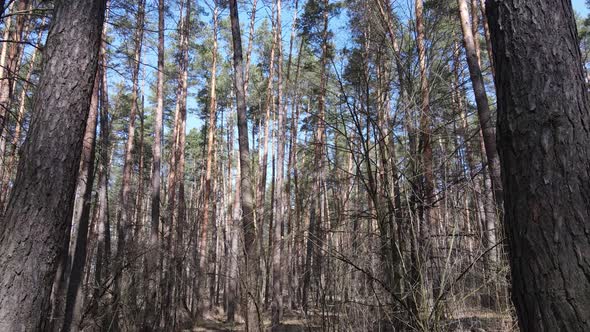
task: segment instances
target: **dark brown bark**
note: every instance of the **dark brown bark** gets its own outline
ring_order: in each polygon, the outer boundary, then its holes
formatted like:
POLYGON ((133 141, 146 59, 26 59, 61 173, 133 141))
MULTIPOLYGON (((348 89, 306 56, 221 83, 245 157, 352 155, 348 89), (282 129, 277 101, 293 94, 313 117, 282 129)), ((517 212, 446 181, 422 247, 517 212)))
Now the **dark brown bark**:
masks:
POLYGON ((496 70, 498 105, 498 143, 505 193, 505 224, 508 235, 512 273, 512 295, 522 331, 590 331, 590 237, 587 232, 590 218, 590 177, 588 171, 590 160, 590 102, 584 77, 573 10, 569 0, 532 0, 528 1, 506 0, 488 1, 487 8, 496 70))
POLYGON ((232 36, 234 76, 234 88, 236 96, 238 123, 238 133, 240 157, 242 222, 245 258, 246 262, 245 267, 242 294, 242 305, 245 312, 247 330, 262 330, 258 291, 258 277, 256 273, 259 259, 256 241, 256 231, 253 208, 254 199, 251 175, 250 158, 246 109, 246 98, 244 88, 244 71, 240 28, 237 4, 237 0, 229 0, 232 36))
POLYGON ((65 312, 62 331, 66 332, 77 329, 81 317, 83 301, 84 300, 81 285, 86 259, 88 229, 89 227, 92 192, 94 177, 94 168, 98 109, 99 97, 100 74, 97 70, 88 118, 84 136, 82 153, 78 178, 77 190, 79 195, 75 202, 75 207, 73 213, 72 228, 78 230, 71 241, 74 247, 70 249, 71 269, 68 277, 65 312))
POLYGON ((43 71, 33 103, 33 116, 29 132, 18 168, 14 189, 10 197, 7 211, 1 223, 0 238, 0 265, 4 267, 0 272, 0 330, 14 331, 41 330, 48 311, 49 297, 58 259, 64 252, 64 237, 71 220, 73 203, 85 125, 88 115, 97 65, 101 31, 105 9, 105 0, 99 1, 81 0, 77 1, 56 1, 53 20, 44 54, 43 71))

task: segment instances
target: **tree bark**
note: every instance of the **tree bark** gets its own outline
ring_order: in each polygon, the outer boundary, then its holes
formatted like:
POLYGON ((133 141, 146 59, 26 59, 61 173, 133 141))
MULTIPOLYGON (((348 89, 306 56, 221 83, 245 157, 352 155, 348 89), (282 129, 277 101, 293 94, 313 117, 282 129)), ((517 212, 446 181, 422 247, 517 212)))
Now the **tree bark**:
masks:
POLYGON ((241 37, 237 4, 237 0, 229 0, 233 50, 234 82, 236 96, 238 120, 238 133, 240 156, 242 222, 245 258, 246 260, 242 294, 242 304, 246 314, 246 330, 262 330, 262 324, 260 314, 258 283, 256 273, 259 259, 256 241, 256 231, 253 207, 253 192, 251 176, 246 102, 244 87, 244 74, 242 50, 241 37))
POLYGON ((177 156, 178 194, 178 204, 175 245, 174 252, 175 283, 174 285, 177 295, 175 299, 174 308, 175 312, 181 307, 181 299, 178 295, 183 283, 183 269, 182 264, 183 258, 182 247, 184 235, 183 235, 186 224, 186 207, 184 178, 185 174, 185 156, 186 134, 187 110, 188 82, 189 50, 189 37, 191 18, 191 0, 186 1, 186 12, 183 27, 181 31, 183 35, 181 46, 180 80, 179 84, 180 92, 179 106, 180 116, 180 120, 178 134, 178 144, 176 152, 177 156))
POLYGON ((146 287, 148 287, 148 298, 146 310, 146 318, 144 321, 146 328, 151 329, 156 325, 155 309, 156 305, 157 289, 158 282, 155 277, 158 265, 158 259, 159 239, 160 210, 161 198, 161 169, 162 147, 163 114, 164 104, 164 75, 165 65, 164 61, 165 53, 164 49, 165 39, 164 31, 165 27, 165 0, 158 0, 158 58, 157 62, 158 66, 156 95, 157 103, 154 116, 154 142, 152 146, 152 153, 153 157, 152 164, 151 187, 151 216, 149 242, 149 249, 153 252, 147 256, 146 265, 146 269, 148 276, 148 281, 146 287))
MULTIPOLYGON (((265 257, 263 245, 263 233, 262 229, 264 224, 266 213, 266 192, 267 180, 268 158, 268 149, 270 136, 271 120, 271 113, 273 108, 274 102, 272 83, 273 83, 275 66, 274 66, 276 46, 277 46, 276 39, 277 38, 276 27, 273 27, 272 35, 273 37, 271 47, 269 65, 269 72, 267 80, 265 113, 264 122, 264 135, 262 149, 259 144, 259 175, 256 199, 256 212, 257 224, 261 230, 258 234, 259 238, 260 252, 265 257)), ((272 15, 274 18, 274 11, 272 15)))
MULTIPOLYGON (((94 279, 97 286, 94 290, 92 308, 94 312, 98 311, 99 306, 102 294, 107 294, 106 285, 104 281, 107 280, 110 273, 111 253, 111 241, 108 190, 110 159, 109 155, 110 141, 109 137, 110 133, 109 114, 108 84, 106 72, 107 63, 106 52, 106 43, 103 39, 101 51, 101 64, 100 71, 101 75, 100 108, 100 161, 98 181, 98 226, 96 262, 94 279)), ((110 323, 111 315, 109 302, 101 309, 104 313, 102 321, 104 326, 110 323)))
MULTIPOLYGON (((180 146, 180 132, 183 125, 183 120, 181 102, 183 95, 183 83, 184 72, 182 66, 182 55, 178 60, 178 85, 176 89, 176 100, 170 152, 169 164, 167 196, 168 201, 167 214, 164 233, 166 237, 162 254, 162 267, 165 263, 168 268, 162 269, 163 277, 161 277, 163 321, 165 329, 170 329, 173 322, 172 311, 165 308, 171 308, 172 302, 174 284, 173 279, 174 274, 173 265, 175 260, 173 250, 174 227, 178 222, 178 218, 176 218, 177 208, 177 195, 179 191, 179 184, 182 179, 179 175, 179 150, 185 148, 180 146)), ((183 53, 185 42, 184 23, 186 23, 183 12, 186 1, 182 0, 180 4, 181 8, 178 24, 178 43, 181 55, 183 53)))
POLYGON ((590 121, 590 103, 584 76, 573 9, 569 0, 534 0, 528 1, 506 0, 493 0, 486 3, 496 68, 496 84, 498 100, 498 143, 505 194, 505 223, 508 235, 512 273, 512 295, 522 331, 590 331, 590 260, 590 239, 587 226, 590 219, 590 177, 588 171, 590 160, 590 132, 587 126, 590 121))
MULTIPOLYGON (((240 180, 240 164, 238 161, 236 165, 235 190, 233 195, 233 199, 230 223, 231 223, 230 230, 230 248, 229 246, 230 256, 228 265, 228 273, 227 302, 227 318, 228 322, 233 323, 235 320, 235 314, 237 309, 238 299, 238 293, 239 289, 238 284, 238 268, 239 252, 238 248, 240 229, 239 225, 241 209, 240 208, 241 187, 240 180)), ((230 133, 230 141, 232 146, 234 146, 234 138, 235 126, 232 126, 230 133)), ((233 149, 235 157, 239 158, 239 152, 233 149)))
POLYGON ((286 141, 286 137, 284 128, 285 124, 285 111, 283 103, 283 48, 281 10, 282 5, 281 0, 276 0, 276 6, 277 14, 276 18, 277 40, 277 55, 278 59, 277 76, 278 81, 277 104, 277 110, 278 114, 277 121, 276 173, 275 202, 276 216, 274 224, 274 244, 272 254, 273 287, 272 308, 272 326, 278 326, 282 318, 283 310, 283 294, 281 257, 283 253, 283 240, 282 235, 285 216, 285 200, 284 185, 283 181, 284 177, 284 158, 286 141))
POLYGON ((0 231, 0 265, 4 267, 0 272, 0 330, 14 331, 39 330, 43 327, 58 257, 63 255, 66 229, 70 223, 84 131, 97 67, 98 53, 106 0, 99 1, 81 0, 77 1, 56 1, 53 20, 44 54, 43 71, 33 103, 33 116, 28 136, 23 149, 22 159, 19 163, 16 181, 0 231))
MULTIPOLYGON (((418 57, 420 76, 420 93, 421 97, 420 114, 420 125, 419 145, 418 150, 420 154, 418 157, 420 167, 419 169, 423 174, 420 194, 421 198, 419 210, 421 221, 418 227, 420 231, 418 237, 423 242, 421 247, 416 242, 415 252, 418 258, 414 263, 417 270, 416 281, 419 289, 415 303, 420 321, 418 324, 423 323, 427 320, 428 310, 425 305, 425 293, 427 276, 425 274, 427 265, 425 264, 427 251, 433 252, 433 242, 431 236, 438 225, 436 219, 433 205, 435 201, 435 182, 433 166, 432 133, 432 127, 430 101, 430 87, 428 77, 428 71, 425 44, 425 37, 423 17, 423 0, 415 0, 416 22, 416 43, 418 51, 418 57)), ((433 290, 436 295, 437 286, 433 285, 433 290)))
MULTIPOLYGON (((207 277, 206 255, 207 245, 207 233, 208 231, 211 190, 213 159, 216 129, 216 116, 217 100, 216 92, 218 39, 217 35, 218 31, 218 9, 216 0, 213 10, 213 41, 211 70, 209 104, 209 117, 207 139, 207 154, 205 176, 205 180, 203 216, 203 220, 201 225, 198 254, 199 252, 199 269, 200 279, 198 284, 203 284, 207 277)), ((205 300, 205 295, 200 286, 199 289, 201 293, 199 301, 200 305, 200 309, 197 314, 202 317, 207 307, 205 300)), ((212 217, 215 218, 215 210, 212 217)))
POLYGON ((419 59, 420 81, 421 104, 420 125, 419 151, 421 152, 421 162, 424 174, 422 196, 423 194, 423 209, 425 224, 426 228, 434 227, 433 222, 434 215, 432 209, 435 191, 434 185, 433 154, 431 140, 432 133, 431 124, 430 93, 425 44, 425 38, 423 18, 423 0, 415 0, 416 20, 416 41, 419 59))
POLYGON ((71 270, 68 275, 65 312, 62 331, 67 332, 72 330, 76 330, 81 317, 83 301, 84 300, 81 285, 86 260, 87 242, 94 175, 94 167, 97 123, 99 96, 100 74, 97 70, 88 118, 84 135, 81 160, 77 186, 78 196, 75 201, 71 227, 77 229, 71 247, 68 259, 71 259, 71 270))

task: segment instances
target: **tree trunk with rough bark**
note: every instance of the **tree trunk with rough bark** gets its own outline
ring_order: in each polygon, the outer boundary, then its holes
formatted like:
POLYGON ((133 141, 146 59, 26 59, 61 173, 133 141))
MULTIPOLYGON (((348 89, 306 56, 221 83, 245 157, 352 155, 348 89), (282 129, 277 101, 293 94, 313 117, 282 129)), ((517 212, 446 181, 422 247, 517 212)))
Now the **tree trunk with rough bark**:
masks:
POLYGON ((512 277, 512 296, 518 316, 522 331, 590 331, 590 237, 587 232, 590 218, 590 176, 588 172, 590 161, 590 102, 584 76, 573 9, 569 0, 495 0, 488 1, 487 9, 496 69, 496 84, 498 100, 498 143, 505 194, 505 224, 509 242, 512 277))
POLYGON ((99 1, 81 0, 77 1, 56 1, 53 20, 44 54, 43 71, 33 103, 33 117, 18 169, 16 181, 0 231, 0 285, 0 330, 12 331, 41 330, 46 322, 50 294, 58 259, 64 252, 64 239, 71 217, 82 145, 97 66, 101 34, 106 0, 99 1))
POLYGON ((70 240, 71 244, 69 256, 71 269, 68 274, 67 279, 67 284, 65 312, 62 331, 67 332, 72 330, 76 330, 81 317, 82 308, 84 299, 81 286, 82 279, 86 260, 87 242, 94 175, 94 168, 96 140, 96 135, 99 97, 100 74, 97 70, 93 91, 90 108, 83 141, 82 153, 78 178, 77 189, 77 196, 75 202, 71 227, 77 230, 74 237, 70 240))

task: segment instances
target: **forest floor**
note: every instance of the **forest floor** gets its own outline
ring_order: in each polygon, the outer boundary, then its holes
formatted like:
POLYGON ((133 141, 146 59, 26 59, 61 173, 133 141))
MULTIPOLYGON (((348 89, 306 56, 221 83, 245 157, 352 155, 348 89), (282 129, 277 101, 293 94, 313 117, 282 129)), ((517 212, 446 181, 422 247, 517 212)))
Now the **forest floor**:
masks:
MULTIPOLYGON (((224 314, 215 314, 204 320, 196 322, 194 326, 191 330, 186 330, 186 332, 191 331, 197 331, 201 332, 210 331, 245 331, 245 325, 242 318, 238 316, 235 323, 226 323, 224 314)), ((313 319, 306 319, 304 314, 299 312, 284 313, 285 314, 281 324, 278 328, 273 329, 273 331, 282 332, 286 332, 321 331, 319 324, 313 322, 313 319)), ((269 332, 272 325, 269 317, 264 316, 264 326, 269 332)))
MULTIPOLYGON (((499 332, 517 331, 518 329, 510 315, 500 314, 491 311, 479 310, 473 311, 467 310, 444 323, 444 329, 454 332, 472 331, 499 332)), ((294 312, 286 313, 281 325, 272 331, 281 332, 311 332, 322 331, 319 314, 306 316, 303 312, 294 312)), ((211 316, 207 319, 195 323, 192 329, 184 332, 195 331, 203 332, 208 331, 218 332, 221 331, 245 331, 245 325, 239 316, 235 323, 227 323, 223 314, 219 313, 211 316)), ((271 322, 269 317, 264 316, 264 321, 265 329, 271 332, 271 322)))
POLYGON ((478 310, 467 310, 457 313, 453 318, 449 320, 445 327, 449 331, 457 332, 470 331, 500 332, 504 332, 519 331, 515 321, 511 315, 496 312, 491 310, 480 309, 478 310))

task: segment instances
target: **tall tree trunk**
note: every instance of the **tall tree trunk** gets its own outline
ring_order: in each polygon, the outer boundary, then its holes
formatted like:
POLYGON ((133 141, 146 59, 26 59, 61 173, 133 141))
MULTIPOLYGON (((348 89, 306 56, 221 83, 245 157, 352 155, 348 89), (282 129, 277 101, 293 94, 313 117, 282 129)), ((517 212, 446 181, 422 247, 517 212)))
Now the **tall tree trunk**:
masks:
MULTIPOLYGON (((466 175, 473 186, 472 191, 472 198, 475 208, 474 219, 480 221, 483 226, 486 216, 482 210, 481 205, 478 201, 478 196, 481 191, 481 182, 476 178, 477 174, 477 166, 474 157, 473 148, 472 135, 467 117, 468 115, 463 103, 464 97, 463 93, 460 89, 462 63, 459 59, 460 55, 460 50, 458 42, 455 42, 453 58, 453 80, 452 84, 453 88, 452 97, 453 105, 456 113, 461 117, 461 126, 459 132, 463 141, 464 151, 464 156, 466 168, 466 175)), ((472 221, 470 215, 471 207, 469 204, 468 195, 466 195, 466 230, 472 231, 472 221)), ((467 237, 468 247, 468 254, 471 259, 473 256, 473 238, 467 237)))
POLYGON ((94 164, 95 158, 96 136, 99 97, 100 73, 97 71, 94 83, 93 94, 91 100, 90 109, 84 135, 77 187, 78 196, 75 201, 73 214, 72 227, 77 230, 72 242, 69 255, 71 270, 68 277, 65 312, 62 331, 67 332, 72 330, 76 330, 81 318, 82 308, 84 299, 81 284, 86 260, 87 242, 94 175, 94 164))
POLYGON ((140 122, 139 131, 139 143, 138 141, 139 149, 138 153, 139 155, 137 181, 137 191, 135 197, 134 228, 133 233, 134 238, 139 242, 141 234, 140 233, 143 226, 143 207, 144 185, 144 179, 145 147, 144 139, 145 135, 145 77, 142 86, 140 111, 139 118, 140 122))
POLYGON ((328 40, 329 32, 328 28, 329 18, 328 0, 324 0, 322 4, 323 10, 322 15, 323 19, 321 47, 322 51, 320 63, 320 85, 318 99, 318 108, 316 122, 314 156, 314 168, 313 191, 310 203, 311 205, 310 213, 309 234, 307 249, 307 255, 303 288, 303 305, 305 311, 308 307, 307 299, 310 285, 311 273, 317 282, 321 273, 322 261, 322 225, 323 221, 322 208, 322 191, 325 174, 324 167, 325 131, 325 103, 327 79, 328 47, 328 40))
MULTIPOLYGON (((181 112, 182 86, 182 82, 183 71, 179 63, 178 78, 178 85, 176 91, 176 101, 172 134, 169 161, 169 169, 167 181, 167 220, 164 226, 164 232, 165 240, 163 244, 163 248, 161 260, 161 266, 167 266, 161 269, 162 275, 160 288, 162 288, 162 313, 164 328, 170 328, 171 320, 171 311, 165 308, 171 308, 172 301, 173 275, 173 255, 172 250, 174 225, 177 221, 175 217, 177 210, 176 203, 179 179, 178 170, 178 155, 180 130, 182 119, 181 112)), ((178 42, 182 50, 184 43, 184 32, 183 24, 185 23, 183 9, 186 1, 182 0, 181 4, 180 19, 179 17, 178 28, 179 33, 178 42)))
MULTIPOLYGON (((426 252, 433 250, 430 236, 437 225, 435 221, 435 214, 433 211, 433 206, 435 199, 435 181, 433 167, 433 154, 431 141, 432 131, 429 83, 425 44, 425 38, 423 18, 423 0, 415 0, 416 22, 416 41, 418 52, 418 58, 420 74, 420 89, 421 97, 420 114, 419 157, 420 171, 423 172, 422 181, 420 209, 420 217, 422 218, 420 228, 421 234, 419 235, 427 249, 426 251, 422 250, 418 254, 419 260, 418 267, 420 276, 418 279, 418 289, 424 289, 417 294, 417 299, 423 299, 426 292, 424 282, 426 279, 424 275, 425 271, 419 266, 424 263, 426 252)), ((423 323, 427 318, 428 312, 424 302, 419 300, 417 304, 419 311, 419 318, 423 323)), ((419 252, 419 247, 414 249, 419 252)))
MULTIPOLYGON (((240 206, 241 188, 240 173, 240 162, 236 162, 236 166, 235 189, 233 197, 233 203, 230 220, 231 224, 230 228, 231 232, 230 241, 230 260, 228 270, 227 306, 227 318, 228 322, 233 323, 235 320, 235 314, 237 309, 238 295, 238 270, 239 252, 238 248, 240 229, 239 224, 241 211, 240 206)), ((235 126, 232 127, 230 134, 230 140, 232 147, 234 144, 234 136, 235 126)), ((234 150, 235 157, 239 157, 239 152, 234 150)))
POLYGON ((181 1, 181 12, 178 27, 179 34, 178 41, 180 56, 178 60, 178 85, 176 91, 176 101, 174 123, 170 156, 170 165, 168 177, 168 215, 165 232, 166 236, 165 247, 163 254, 163 263, 166 264, 161 282, 162 292, 162 308, 164 329, 175 329, 178 305, 174 290, 180 287, 176 279, 179 274, 178 268, 180 256, 178 252, 182 235, 182 231, 185 220, 184 183, 184 149, 186 118, 186 93, 187 85, 188 33, 190 18, 190 1, 181 1))
POLYGON ((290 202, 292 201, 291 180, 292 179, 291 172, 295 164, 296 136, 296 114, 295 110, 297 101, 294 91, 296 87, 290 84, 291 71, 293 56, 293 48, 295 41, 299 4, 299 0, 295 0, 289 45, 289 51, 287 63, 286 83, 287 89, 287 99, 291 92, 291 121, 289 125, 290 136, 287 164, 285 191, 287 227, 285 238, 288 239, 287 246, 287 252, 283 256, 286 260, 284 265, 288 269, 286 286, 287 288, 287 308, 291 309, 294 303, 293 300, 295 292, 295 280, 293 264, 294 245, 295 247, 293 227, 294 220, 290 202))
MULTIPOLYGON (((182 120, 180 105, 180 101, 182 92, 181 84, 177 87, 176 96, 177 100, 175 108, 174 124, 171 137, 172 142, 170 147, 169 168, 167 184, 167 214, 163 232, 165 237, 164 246, 161 259, 161 265, 167 267, 160 269, 163 275, 161 279, 162 297, 162 309, 164 328, 170 328, 171 320, 171 311, 165 308, 171 308, 173 281, 172 266, 174 256, 172 252, 174 224, 178 222, 176 217, 177 207, 177 194, 179 185, 178 164, 179 134, 182 120)), ((180 33, 179 44, 183 44, 184 35, 180 33)), ((185 21, 181 16, 179 26, 185 21)), ((182 70, 179 73, 179 82, 182 75, 182 70)), ((178 29, 182 32, 182 26, 178 29)))
POLYGON ((258 284, 256 272, 259 261, 256 240, 256 230, 253 207, 253 192, 250 168, 250 159, 246 103, 246 98, 244 88, 244 73, 242 51, 241 36, 237 4, 237 0, 229 0, 233 47, 234 87, 236 94, 238 121, 238 132, 240 156, 242 222, 245 258, 246 261, 242 294, 242 305, 245 312, 247 330, 262 330, 258 284))
MULTIPOLYGON (((183 281, 182 276, 183 266, 182 268, 183 255, 182 251, 183 237, 183 233, 186 226, 186 207, 184 178, 185 172, 185 156, 186 134, 187 108, 188 86, 189 48, 189 37, 191 18, 191 0, 186 1, 186 12, 183 27, 181 31, 183 35, 181 47, 181 65, 180 88, 181 90, 179 103, 180 117, 180 124, 178 132, 177 158, 178 192, 178 207, 174 255, 175 265, 175 288, 177 292, 181 289, 183 281)), ((180 298, 178 295, 175 300, 174 310, 179 310, 181 303, 180 298)))
POLYGON ((0 330, 14 331, 39 330, 43 328, 57 260, 64 252, 64 237, 71 220, 73 203, 85 126, 88 115, 96 70, 106 0, 99 1, 82 0, 74 2, 56 1, 53 20, 44 54, 43 71, 33 103, 33 116, 29 132, 18 168, 14 189, 9 200, 8 208, 0 226, 0 265, 4 267, 0 272, 0 330))
MULTIPOLYGON (((209 104, 209 117, 207 139, 207 155, 205 176, 205 180, 203 218, 201 225, 198 254, 199 252, 199 273, 200 277, 198 281, 200 296, 199 302, 200 306, 200 310, 198 310, 198 315, 202 317, 207 307, 205 299, 205 293, 201 289, 200 285, 203 284, 207 277, 206 255, 207 247, 207 234, 208 230, 211 189, 214 147, 215 143, 216 125, 216 113, 217 103, 216 88, 218 39, 217 35, 218 31, 218 9, 217 3, 215 0, 215 6, 213 10, 213 41, 211 70, 209 104)), ((215 218, 215 210, 212 217, 215 218)))
POLYGON ((159 270, 158 267, 158 256, 154 253, 158 251, 160 244, 159 228, 160 222, 161 186, 161 169, 162 147, 163 114, 164 104, 164 58, 165 54, 164 50, 165 38, 164 30, 165 28, 165 0, 158 0, 158 64, 156 96, 157 102, 154 117, 154 142, 152 146, 152 153, 153 157, 152 164, 151 187, 151 216, 149 242, 149 249, 152 253, 147 256, 146 265, 146 273, 148 276, 148 281, 146 285, 148 293, 148 300, 146 306, 146 318, 144 322, 146 329, 153 329, 157 324, 155 321, 157 289, 158 284, 155 271, 159 270))
MULTIPOLYGON (((271 155, 271 168, 270 191, 271 195, 270 202, 270 213, 268 218, 269 222, 267 245, 268 248, 264 256, 265 276, 264 287, 264 310, 268 309, 271 295, 271 256, 273 251, 274 245, 274 221, 275 223, 274 215, 275 193, 275 187, 276 161, 274 149, 271 155)), ((261 245, 261 251, 265 250, 261 245)))
MULTIPOLYGON (((101 75, 100 106, 100 161, 98 181, 98 203, 99 207, 98 214, 98 236, 95 272, 94 280, 97 286, 93 294, 93 299, 92 308, 94 313, 98 312, 100 304, 101 297, 107 293, 107 286, 105 282, 108 278, 110 272, 111 252, 110 220, 109 211, 108 190, 110 159, 109 155, 110 143, 109 105, 108 94, 108 84, 106 70, 107 66, 106 49, 106 42, 103 38, 101 50, 101 66, 99 71, 101 75)), ((110 304, 105 300, 106 304, 102 311, 104 313, 102 321, 98 324, 105 326, 110 323, 111 315, 110 304)), ((106 35, 105 30, 102 35, 106 35)))
MULTIPOLYGON (((263 245, 263 228, 266 212, 266 190, 267 180, 268 158, 268 147, 270 139, 271 115, 274 103, 274 98, 272 86, 274 75, 275 65, 274 65, 277 42, 277 31, 273 24, 272 40, 269 64, 269 72, 266 90, 266 99, 264 123, 264 132, 263 145, 261 150, 259 142, 259 171, 258 188, 256 198, 256 212, 257 224, 260 230, 258 239, 260 247, 260 252, 265 257, 263 245)), ((274 18, 274 11, 272 15, 274 18)))
POLYGON ((487 12, 490 26, 497 82, 499 152, 505 189, 505 223, 508 235, 512 273, 512 295, 522 331, 590 331, 590 277, 588 222, 590 218, 590 180, 588 172, 590 161, 590 133, 587 126, 590 121, 590 102, 584 76, 573 9, 569 0, 534 0, 528 1, 495 0, 487 2, 487 12))
POLYGON ((132 62, 132 80, 131 103, 127 132, 127 137, 124 150, 122 178, 117 215, 117 254, 115 272, 115 295, 119 301, 122 300, 121 293, 122 283, 121 278, 123 274, 121 270, 125 265, 124 262, 128 257, 126 257, 131 244, 129 239, 131 231, 131 224, 134 210, 131 205, 131 186, 133 167, 133 156, 135 133, 135 123, 138 107, 139 73, 143 41, 145 12, 145 0, 140 0, 137 14, 134 41, 134 52, 132 62))
POLYGON ((230 240, 230 259, 228 269, 227 307, 227 321, 231 323, 235 322, 235 314, 238 306, 239 284, 238 266, 240 254, 238 254, 239 250, 239 237, 240 233, 239 220, 239 201, 240 189, 239 169, 237 169, 238 174, 236 178, 236 182, 232 212, 231 224, 232 233, 230 240))
POLYGON ((276 18, 277 36, 277 54, 278 60, 277 77, 278 81, 277 104, 277 112, 278 112, 276 132, 277 137, 276 156, 276 172, 275 203, 276 215, 274 226, 274 245, 272 255, 273 287, 272 316, 272 326, 278 326, 282 318, 283 310, 283 302, 282 267, 283 245, 282 231, 285 225, 285 193, 283 180, 284 178, 284 159, 286 140, 285 121, 285 117, 286 110, 283 103, 283 55, 282 22, 281 17, 282 5, 281 0, 277 0, 276 5, 277 14, 276 18))
MULTIPOLYGON (((487 171, 483 171, 484 184, 483 207, 482 230, 483 228, 483 243, 486 249, 490 248, 484 258, 484 266, 487 275, 494 279, 494 265, 497 260, 496 239, 497 221, 494 204, 495 201, 501 211, 503 198, 500 167, 496 147, 496 136, 480 64, 479 45, 477 35, 477 24, 478 20, 477 1, 472 0, 472 25, 470 21, 467 0, 458 0, 459 16, 463 33, 463 44, 465 48, 467 61, 477 107, 480 126, 479 139, 482 149, 482 159, 487 165, 487 171)), ((494 307, 495 303, 486 300, 492 298, 484 294, 483 305, 494 307)))
POLYGON ((423 0, 415 0, 416 20, 416 42, 418 50, 420 77, 421 106, 420 121, 420 127, 419 150, 421 153, 421 162, 424 174, 423 185, 423 210, 426 229, 432 226, 434 215, 432 211, 432 205, 434 201, 434 185, 433 156, 431 140, 432 133, 431 124, 430 93, 425 44, 425 38, 423 18, 423 0))
MULTIPOLYGON (((470 22, 467 0, 458 0, 459 13, 463 35, 463 41, 476 103, 477 104, 478 116, 482 132, 488 168, 491 176, 495 199, 500 207, 502 203, 502 188, 500 167, 497 154, 496 141, 496 135, 483 78, 479 62, 478 47, 470 22)), ((491 230, 487 230, 488 237, 491 230)))

